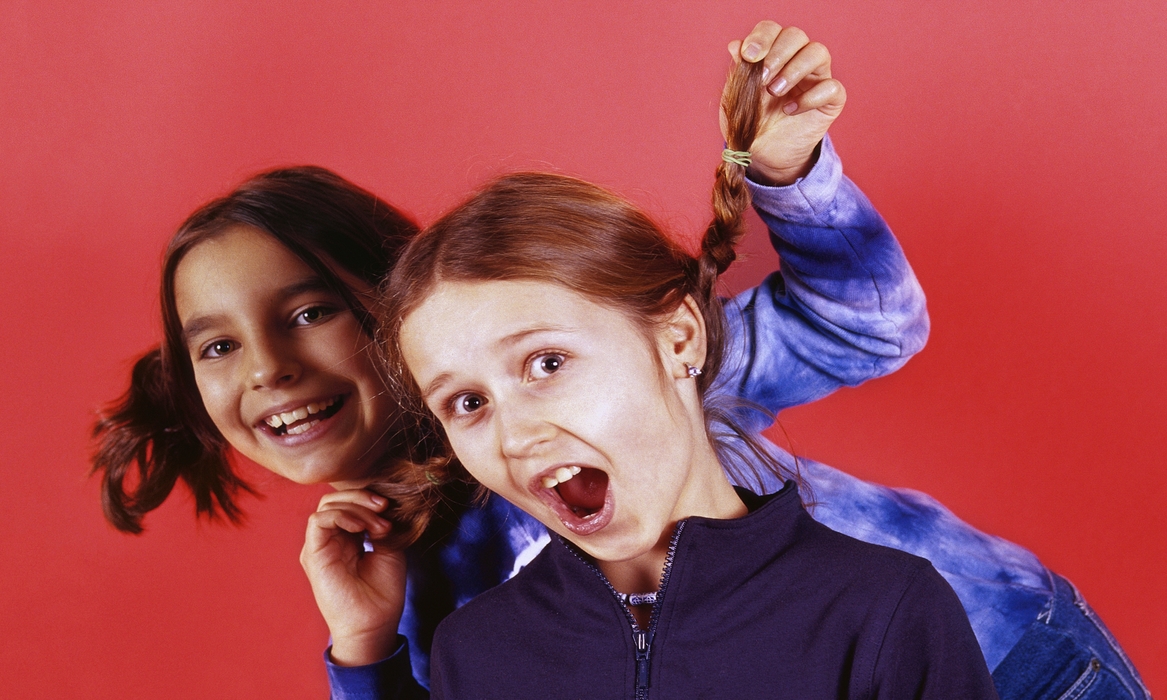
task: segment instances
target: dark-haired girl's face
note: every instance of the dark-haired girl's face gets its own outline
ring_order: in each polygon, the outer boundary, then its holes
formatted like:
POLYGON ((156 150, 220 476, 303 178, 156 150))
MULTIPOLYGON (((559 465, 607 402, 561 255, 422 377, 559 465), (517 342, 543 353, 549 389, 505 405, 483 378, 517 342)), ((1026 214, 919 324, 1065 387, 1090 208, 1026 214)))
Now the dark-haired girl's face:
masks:
MULTIPOLYGON (((187 253, 174 274, 176 305, 201 397, 213 423, 236 450, 262 466, 299 483, 351 483, 366 480, 383 454, 386 434, 397 418, 397 403, 387 395, 375 361, 374 347, 342 299, 326 287, 318 275, 271 236, 251 227, 239 226, 199 244, 187 253)), ((357 294, 369 291, 351 281, 357 294)))

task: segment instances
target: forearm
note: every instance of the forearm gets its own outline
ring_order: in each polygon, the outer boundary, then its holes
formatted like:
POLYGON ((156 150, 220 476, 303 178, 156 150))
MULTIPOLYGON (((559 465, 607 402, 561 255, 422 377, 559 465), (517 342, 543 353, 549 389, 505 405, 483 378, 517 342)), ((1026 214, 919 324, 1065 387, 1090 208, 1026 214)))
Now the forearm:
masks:
POLYGON ((922 291, 896 239, 864 194, 845 175, 829 139, 823 141, 817 161, 807 176, 786 187, 767 187, 750 183, 756 209, 770 230, 771 240, 780 258, 780 270, 727 304, 731 343, 724 390, 748 399, 773 412, 822 397, 843 385, 853 385, 894 371, 923 346, 928 334, 928 319, 922 291))

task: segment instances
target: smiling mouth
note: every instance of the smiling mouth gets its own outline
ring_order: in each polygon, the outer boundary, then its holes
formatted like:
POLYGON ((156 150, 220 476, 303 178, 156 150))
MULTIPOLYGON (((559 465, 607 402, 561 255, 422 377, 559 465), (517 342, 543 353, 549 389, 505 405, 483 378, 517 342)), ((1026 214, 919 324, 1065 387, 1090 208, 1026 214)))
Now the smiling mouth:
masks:
POLYGON ((320 402, 312 402, 290 411, 274 414, 265 418, 262 422, 272 434, 277 436, 296 435, 306 432, 322 421, 332 417, 342 408, 345 402, 345 395, 339 395, 320 402))

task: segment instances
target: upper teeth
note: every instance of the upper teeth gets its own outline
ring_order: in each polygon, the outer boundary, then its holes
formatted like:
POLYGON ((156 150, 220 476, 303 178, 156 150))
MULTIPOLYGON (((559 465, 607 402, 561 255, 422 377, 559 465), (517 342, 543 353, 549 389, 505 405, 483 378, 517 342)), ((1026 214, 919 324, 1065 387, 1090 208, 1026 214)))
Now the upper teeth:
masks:
POLYGON ((550 475, 543 477, 542 482, 543 487, 549 489, 554 488, 560 484, 570 480, 576 475, 580 473, 581 467, 575 465, 567 467, 561 467, 557 469, 550 475))
POLYGON ((336 402, 337 396, 321 402, 311 403, 288 412, 284 412, 272 415, 264 420, 271 428, 278 428, 284 425, 288 425, 296 421, 305 419, 308 415, 315 414, 326 409, 336 402))

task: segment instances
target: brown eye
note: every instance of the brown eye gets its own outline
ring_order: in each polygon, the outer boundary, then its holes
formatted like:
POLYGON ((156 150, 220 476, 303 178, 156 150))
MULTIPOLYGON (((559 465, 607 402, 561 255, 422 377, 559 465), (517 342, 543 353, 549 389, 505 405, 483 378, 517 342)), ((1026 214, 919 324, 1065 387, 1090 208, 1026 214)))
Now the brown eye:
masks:
POLYGON ((202 346, 202 350, 198 351, 198 357, 205 359, 210 359, 218 357, 222 357, 230 352, 234 352, 239 348, 239 344, 234 341, 215 341, 202 346))
POLYGON ((335 313, 335 311, 325 306, 315 306, 306 309, 296 315, 294 324, 302 326, 307 325, 311 325, 320 321, 335 313))
POLYGON ((561 354, 555 353, 548 353, 536 357, 532 365, 531 374, 533 378, 543 378, 556 372, 562 367, 565 361, 565 357, 561 354))
POLYGON ((212 358, 221 357, 233 351, 237 346, 233 341, 225 340, 217 340, 205 346, 200 357, 212 358))
POLYGON ((473 394, 466 394, 457 398, 455 402, 455 413, 462 414, 468 414, 479 410, 485 403, 485 399, 479 395, 473 394))

